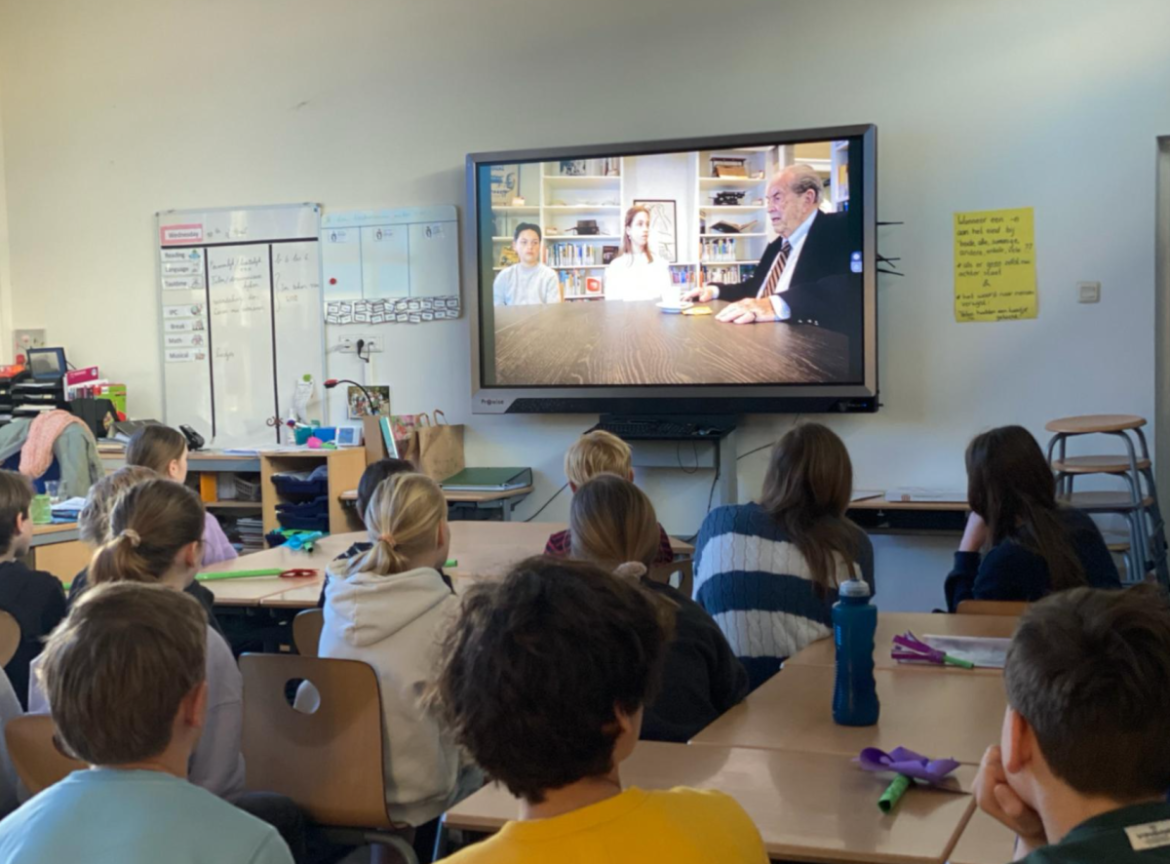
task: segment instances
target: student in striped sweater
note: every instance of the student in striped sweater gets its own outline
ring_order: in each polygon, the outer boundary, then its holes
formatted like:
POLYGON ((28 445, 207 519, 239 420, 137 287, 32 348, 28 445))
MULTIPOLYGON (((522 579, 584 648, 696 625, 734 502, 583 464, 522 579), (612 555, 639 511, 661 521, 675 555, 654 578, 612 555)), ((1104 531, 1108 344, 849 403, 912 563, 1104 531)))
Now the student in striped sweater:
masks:
POLYGON ((696 545, 695 599, 714 617, 748 672, 752 690, 779 671, 782 661, 812 642, 831 635, 831 611, 840 581, 861 576, 874 592, 872 544, 866 534, 845 515, 852 491, 852 468, 848 453, 840 438, 822 424, 806 423, 787 432, 773 449, 760 502, 720 507, 709 514, 701 526, 696 545))

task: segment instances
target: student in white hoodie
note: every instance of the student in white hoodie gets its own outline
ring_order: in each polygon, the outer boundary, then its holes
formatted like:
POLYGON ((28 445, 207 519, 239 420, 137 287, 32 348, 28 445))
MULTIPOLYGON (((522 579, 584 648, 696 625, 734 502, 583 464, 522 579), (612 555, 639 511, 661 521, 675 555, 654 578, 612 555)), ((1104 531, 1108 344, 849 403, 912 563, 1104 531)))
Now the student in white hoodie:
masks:
POLYGON ((388 477, 378 487, 367 508, 366 521, 373 547, 356 558, 330 564, 318 656, 364 661, 378 673, 383 711, 386 797, 389 814, 395 821, 417 827, 415 846, 421 860, 429 861, 435 821, 445 810, 483 785, 483 776, 419 700, 426 685, 437 675, 439 641, 457 612, 459 602, 438 571, 448 556, 450 537, 445 499, 436 482, 422 474, 408 473, 388 477))

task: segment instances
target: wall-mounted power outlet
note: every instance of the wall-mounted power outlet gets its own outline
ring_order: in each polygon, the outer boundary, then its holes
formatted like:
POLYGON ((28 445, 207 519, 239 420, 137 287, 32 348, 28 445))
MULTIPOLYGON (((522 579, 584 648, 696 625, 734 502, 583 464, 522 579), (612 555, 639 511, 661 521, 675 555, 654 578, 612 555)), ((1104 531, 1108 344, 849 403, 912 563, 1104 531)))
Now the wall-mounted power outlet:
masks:
POLYGON ((1101 287, 1101 282, 1081 282, 1077 284, 1078 290, 1078 301, 1081 303, 1096 303, 1100 301, 1101 287))
POLYGON ((356 347, 357 337, 350 337, 346 336, 340 338, 335 346, 331 350, 338 353, 348 354, 352 354, 356 353, 356 347))
POLYGON ((14 355, 25 355, 28 349, 33 348, 42 348, 46 347, 46 331, 43 329, 19 329, 14 331, 14 355))
POLYGON ((363 354, 382 353, 381 341, 378 337, 367 337, 365 340, 365 344, 363 347, 363 354))

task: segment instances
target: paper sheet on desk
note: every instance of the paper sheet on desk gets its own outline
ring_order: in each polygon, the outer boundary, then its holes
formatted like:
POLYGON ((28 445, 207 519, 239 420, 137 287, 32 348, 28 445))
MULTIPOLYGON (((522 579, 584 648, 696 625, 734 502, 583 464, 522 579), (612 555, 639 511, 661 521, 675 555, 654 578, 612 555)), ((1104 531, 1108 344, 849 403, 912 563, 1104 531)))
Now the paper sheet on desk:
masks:
POLYGON ((1007 650, 1011 640, 1007 638, 924 635, 921 640, 935 649, 957 658, 968 661, 980 668, 1005 668, 1007 650))

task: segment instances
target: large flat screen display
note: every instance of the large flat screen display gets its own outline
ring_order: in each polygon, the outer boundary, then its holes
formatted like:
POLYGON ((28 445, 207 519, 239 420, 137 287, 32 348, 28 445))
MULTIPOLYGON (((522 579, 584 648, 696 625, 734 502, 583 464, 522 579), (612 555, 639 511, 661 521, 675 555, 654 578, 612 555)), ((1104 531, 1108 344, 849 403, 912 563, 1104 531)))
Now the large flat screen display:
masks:
POLYGON ((876 127, 853 127, 618 145, 474 154, 468 157, 468 191, 473 223, 466 240, 474 287, 473 410, 483 412, 530 411, 623 411, 629 413, 728 413, 797 410, 876 410, 877 386, 875 333, 876 127))

